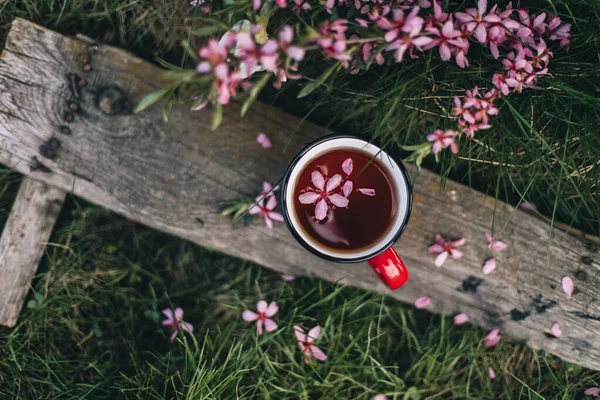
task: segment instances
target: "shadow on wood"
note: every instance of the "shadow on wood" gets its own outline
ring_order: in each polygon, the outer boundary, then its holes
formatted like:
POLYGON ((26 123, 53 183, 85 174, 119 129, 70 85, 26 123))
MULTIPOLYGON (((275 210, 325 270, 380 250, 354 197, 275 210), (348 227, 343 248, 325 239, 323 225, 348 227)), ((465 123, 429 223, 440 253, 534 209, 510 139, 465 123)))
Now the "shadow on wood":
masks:
POLYGON ((287 274, 310 274, 319 278, 383 293, 408 303, 428 294, 433 298, 430 311, 449 314, 466 312, 473 323, 488 328, 497 328, 512 337, 589 368, 600 369, 600 309, 596 301, 600 294, 596 279, 599 267, 597 253, 592 253, 580 239, 552 229, 547 223, 451 181, 444 192, 439 192, 439 176, 427 171, 412 174, 415 195, 411 223, 396 246, 411 271, 411 280, 401 291, 389 292, 365 264, 340 265, 320 260, 300 247, 281 223, 270 231, 259 221, 247 228, 233 228, 228 220, 218 218, 218 202, 259 192, 263 180, 278 181, 295 152, 327 131, 310 123, 303 123, 282 111, 258 103, 241 120, 238 105, 226 106, 223 125, 214 132, 209 129, 211 113, 191 112, 184 106, 176 106, 169 114, 169 123, 163 121, 159 106, 137 115, 130 115, 128 106, 160 87, 160 69, 113 47, 97 46, 63 36, 22 20, 15 20, 0 62, 0 161, 22 173, 62 189, 159 230, 287 274), (441 269, 433 266, 434 257, 426 251, 436 232, 448 238, 466 237, 465 256, 460 262, 448 260, 441 269), (509 248, 497 255, 499 267, 490 275, 481 274, 482 262, 491 256, 484 233, 493 230, 494 235, 510 243, 509 248), (40 147, 54 137, 60 141, 60 148, 41 161, 51 172, 31 171, 29 167, 34 157, 40 158, 40 147), (119 89, 126 98, 118 112, 106 112, 98 100, 108 90, 119 89), (577 293, 568 301, 559 284, 563 275, 576 276, 577 293), (255 139, 260 130, 270 134, 274 148, 262 150, 255 139), (560 323, 564 334, 559 340, 545 335, 555 320, 560 323), (92 70, 85 72, 81 58, 90 53, 92 70), (73 79, 82 79, 86 86, 74 88, 73 79), (69 107, 74 100, 80 109, 76 114, 69 107), (70 134, 63 133, 66 125, 70 134))

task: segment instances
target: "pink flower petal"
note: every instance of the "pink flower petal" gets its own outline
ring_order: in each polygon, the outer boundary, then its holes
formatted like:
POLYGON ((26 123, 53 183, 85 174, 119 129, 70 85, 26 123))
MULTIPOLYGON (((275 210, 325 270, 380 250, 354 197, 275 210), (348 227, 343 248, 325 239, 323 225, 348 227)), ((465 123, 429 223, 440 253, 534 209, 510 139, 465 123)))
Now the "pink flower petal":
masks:
POLYGON ((298 341, 302 343, 306 342, 307 339, 306 334, 302 328, 296 325, 294 325, 294 332, 296 337, 298 341))
POLYGON ((294 30, 291 25, 284 25, 279 32, 279 38, 282 42, 286 43, 290 43, 293 39, 294 35, 294 30))
POLYGON ((432 299, 428 296, 426 296, 417 299, 414 304, 415 308, 420 309, 422 309, 426 307, 430 304, 431 300, 432 299))
POLYGON ((256 139, 259 144, 264 148, 271 148, 272 146, 272 144, 269 138, 266 134, 262 133, 260 133, 257 137, 256 139))
POLYGON ((460 251, 455 249, 451 249, 450 251, 450 255, 453 259, 458 260, 462 259, 463 255, 464 255, 463 252, 460 251))
POLYGON ((267 318, 264 322, 265 326, 265 330, 268 332, 272 332, 276 330, 277 328, 277 324, 271 319, 267 318))
POLYGON ((171 321, 175 320, 174 319, 173 311, 171 309, 167 308, 165 309, 163 309, 162 312, 167 318, 167 320, 171 321))
POLYGON ((536 211, 536 207, 534 204, 524 201, 519 204, 519 208, 527 212, 534 212, 536 211))
POLYGON ((266 209, 270 211, 274 209, 277 205, 277 200, 275 196, 269 196, 267 203, 265 206, 266 209))
POLYGON ((591 396, 600 396, 600 388, 596 387, 591 387, 584 391, 584 395, 591 396))
POLYGON ((317 202, 315 209, 315 218, 320 221, 324 219, 327 215, 328 208, 327 202, 323 199, 322 199, 317 202))
POLYGON ((246 310, 242 312, 242 319, 246 322, 250 322, 254 321, 258 319, 258 314, 248 310, 246 310))
POLYGON ((310 347, 310 352, 311 352, 313 357, 318 360, 320 361, 324 361, 328 358, 327 357, 322 350, 318 347, 314 345, 310 347))
POLYGON ((494 371, 490 366, 488 369, 489 378, 493 380, 496 378, 496 375, 494 371))
POLYGON ((345 197, 339 194, 333 194, 328 196, 329 201, 334 205, 337 207, 339 207, 343 208, 348 206, 349 202, 349 200, 345 197))
POLYGON ((256 321, 257 335, 262 335, 263 331, 263 320, 259 319, 256 321))
POLYGON ((284 220, 284 218, 282 214, 277 212, 269 212, 268 215, 269 218, 275 221, 283 222, 284 220))
POLYGON ((551 331, 553 335, 557 338, 560 338, 562 334, 562 331, 558 323, 556 322, 554 322, 551 327, 551 331))
POLYGON ((301 204, 312 204, 314 203, 321 197, 319 193, 313 192, 305 192, 307 193, 300 194, 298 198, 301 204))
POLYGON ((175 339, 178 333, 178 332, 177 328, 176 331, 175 329, 170 337, 170 342, 173 342, 175 339))
POLYGON ((287 51, 288 56, 294 60, 297 61, 302 61, 305 56, 306 51, 304 48, 297 46, 290 46, 287 51))
POLYGON ((440 234, 436 234, 434 240, 435 243, 440 245, 442 246, 444 245, 446 241, 444 237, 441 235, 440 234))
POLYGON ((327 182, 326 187, 326 192, 330 192, 334 190, 341 184, 342 178, 340 174, 336 174, 330 178, 327 182))
POLYGON ((487 347, 492 347, 496 345, 500 341, 501 337, 499 333, 499 329, 493 329, 484 339, 484 345, 487 347))
POLYGON ((317 339, 319 338, 321 331, 321 327, 318 325, 308 331, 307 336, 306 342, 308 343, 312 343, 313 342, 317 339))
POLYGON ((462 246, 465 244, 466 240, 465 238, 462 238, 451 242, 451 244, 453 247, 457 247, 462 246))
POLYGON ((377 395, 372 399, 375 400, 388 400, 387 396, 383 395, 377 395))
POLYGON ((457 314, 454 318, 454 324, 457 325, 461 325, 467 322, 468 322, 469 318, 467 314, 463 313, 459 313, 461 314, 457 314))
POLYGON ((280 276, 282 280, 287 281, 291 281, 295 280, 296 277, 293 275, 281 274, 280 276))
POLYGON ((447 258, 449 254, 447 251, 444 251, 438 255, 435 260, 434 264, 436 267, 440 267, 443 265, 447 258))
POLYGON ((267 306, 267 302, 263 300, 260 300, 257 304, 257 311, 260 313, 265 313, 266 310, 268 305, 267 306))
POLYGON ((562 287, 568 298, 571 298, 574 290, 574 284, 572 279, 568 276, 564 276, 562 279, 562 287))
POLYGON ((346 175, 350 175, 352 173, 353 169, 353 161, 351 158, 347 158, 342 164, 342 169, 346 175))
POLYGON ((184 331, 192 333, 193 332, 193 328, 192 324, 191 324, 187 322, 183 322, 181 323, 181 327, 184 331))
POLYGON ((177 307, 175 310, 174 314, 176 322, 177 321, 181 321, 183 317, 184 312, 183 311, 180 307, 177 307))
POLYGON ((430 253, 434 253, 436 254, 440 253, 444 251, 444 247, 443 246, 438 244, 434 244, 429 247, 428 250, 430 253))
POLYGON ((313 171, 311 174, 311 179, 312 183, 317 189, 322 190, 324 189, 325 185, 325 180, 322 174, 318 171, 313 171))
POLYGON ((487 247, 493 251, 501 251, 508 247, 508 244, 492 237, 489 233, 485 233, 485 235, 489 243, 487 247))
POLYGON ((351 193, 353 189, 353 182, 349 180, 345 182, 343 186, 343 195, 346 197, 348 197, 351 193))
POLYGON ((358 191, 363 194, 369 196, 375 196, 376 194, 375 190, 374 189, 366 188, 359 188, 358 191))
POLYGON ((490 273, 495 269, 497 265, 496 260, 495 258, 491 258, 487 260, 482 267, 482 271, 484 275, 486 275, 490 273))
POLYGON ((273 317, 278 311, 278 307, 276 303, 277 302, 271 302, 265 311, 265 315, 268 317, 273 317))

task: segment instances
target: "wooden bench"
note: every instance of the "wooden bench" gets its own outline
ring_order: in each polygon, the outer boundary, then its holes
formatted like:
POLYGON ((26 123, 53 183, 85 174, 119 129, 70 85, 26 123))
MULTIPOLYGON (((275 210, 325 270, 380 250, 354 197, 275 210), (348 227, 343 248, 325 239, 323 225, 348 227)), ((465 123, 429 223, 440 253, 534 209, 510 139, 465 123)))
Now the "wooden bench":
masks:
POLYGON ((159 105, 134 116, 130 109, 147 94, 161 87, 160 69, 121 50, 80 39, 66 37, 23 20, 15 20, 0 59, 0 162, 27 176, 0 243, 0 323, 13 326, 26 294, 26 286, 33 274, 66 191, 143 224, 221 252, 252 261, 285 274, 306 275, 382 293, 408 303, 426 294, 434 298, 428 310, 449 315, 465 311, 473 323, 489 329, 498 327, 506 335, 585 367, 600 369, 600 289, 596 279, 599 269, 599 256, 588 243, 596 239, 571 230, 570 234, 551 227, 548 223, 455 182, 448 182, 445 191, 440 191, 439 176, 425 170, 411 172, 414 183, 414 208, 409 226, 396 246, 411 271, 411 282, 395 293, 384 287, 366 264, 340 265, 321 260, 303 249, 281 223, 269 231, 261 221, 246 227, 232 227, 230 220, 219 217, 218 203, 260 191, 262 180, 278 181, 297 150, 328 131, 310 123, 301 123, 298 119, 272 107, 256 103, 242 120, 237 103, 225 107, 224 123, 215 131, 210 131, 211 113, 189 111, 188 106, 174 106, 165 123, 159 105), (459 263, 449 259, 442 268, 436 268, 427 249, 437 232, 449 238, 466 237, 465 256, 459 263), (490 255, 484 233, 493 229, 495 234, 509 243, 509 248, 498 254, 498 268, 489 275, 482 275, 481 265, 490 255), (568 301, 560 286, 563 275, 573 276, 578 291, 568 301), (263 151, 255 141, 260 130, 269 134, 275 147, 263 151), (559 340, 546 335, 555 320, 561 324, 563 335, 559 340))

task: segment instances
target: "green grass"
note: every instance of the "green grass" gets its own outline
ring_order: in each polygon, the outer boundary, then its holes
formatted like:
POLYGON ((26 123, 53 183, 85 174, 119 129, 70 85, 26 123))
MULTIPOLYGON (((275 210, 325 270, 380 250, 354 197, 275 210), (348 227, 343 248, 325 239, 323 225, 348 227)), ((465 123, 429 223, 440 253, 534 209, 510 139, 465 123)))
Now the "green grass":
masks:
MULTIPOLYGON (((578 399, 587 387, 600 382, 600 375, 505 339, 493 350, 484 349, 481 341, 487 332, 469 325, 454 327, 451 318, 432 315, 386 297, 308 278, 298 278, 290 284, 279 279, 279 275, 241 260, 230 258, 129 222, 70 197, 50 241, 67 247, 49 246, 16 329, 0 328, 0 399, 66 398, 217 399, 239 398, 308 399, 369 399, 382 392, 395 399, 539 399, 578 399), (244 309, 254 309, 258 300, 276 301, 281 308, 275 319, 280 327, 276 332, 258 337, 254 325, 243 322, 239 316, 244 309), (323 326, 323 333, 317 343, 329 356, 326 362, 306 365, 293 333, 292 325, 323 326), (174 344, 168 342, 169 330, 160 326, 160 309, 179 305, 185 312, 184 319, 195 326, 195 335, 180 335, 174 344), (499 377, 491 382, 486 373, 490 365, 499 377)), ((2 182, 9 182, 7 193, 13 193, 19 183, 14 174, 5 174, 2 182)), ((6 215, 7 200, 1 206, 6 215)))
MULTIPOLYGON (((277 274, 146 229, 70 197, 55 229, 49 246, 16 329, 0 328, 0 399, 143 398, 369 399, 381 392, 394 399, 540 399, 580 399, 588 386, 600 386, 600 375, 504 339, 498 347, 487 351, 480 343, 486 332, 468 325, 454 327, 450 318, 430 315, 382 296, 306 278, 285 284, 277 274), (254 327, 241 321, 240 314, 246 308, 254 309, 259 298, 279 302, 278 331, 257 338, 254 327), (318 323, 324 328, 318 344, 330 358, 324 363, 305 364, 291 328, 296 323, 310 327, 318 323), (160 309, 180 305, 196 331, 169 344, 169 332, 160 325, 160 309), (499 377, 493 381, 487 377, 487 367, 492 367, 499 377)), ((522 197, 535 202, 547 215, 598 233, 598 163, 600 148, 598 132, 598 34, 597 1, 554 2, 562 14, 574 13, 574 44, 569 54, 557 50, 551 69, 553 76, 542 80, 542 86, 507 100, 493 129, 472 146, 462 146, 463 163, 444 156, 435 168, 444 176, 460 180, 516 204, 522 197)), ((488 83, 491 69, 472 69, 466 74, 451 66, 433 67, 435 57, 380 69, 359 78, 340 75, 311 98, 294 100, 304 81, 264 100, 284 105, 302 116, 313 110, 309 117, 326 125, 380 137, 391 131, 389 147, 420 142, 429 128, 449 122, 413 108, 437 113, 451 103, 447 97, 474 83, 488 83), (431 82, 453 82, 439 86, 431 82)), ((205 23, 186 6, 187 1, 137 0, 11 0, 0 3, 0 36, 3 40, 12 19, 19 16, 67 34, 82 33, 108 43, 127 48, 146 58, 160 57, 182 65, 180 40, 196 42, 188 31, 205 23)), ((0 222, 5 220, 19 182, 18 175, 0 169, 0 222)))

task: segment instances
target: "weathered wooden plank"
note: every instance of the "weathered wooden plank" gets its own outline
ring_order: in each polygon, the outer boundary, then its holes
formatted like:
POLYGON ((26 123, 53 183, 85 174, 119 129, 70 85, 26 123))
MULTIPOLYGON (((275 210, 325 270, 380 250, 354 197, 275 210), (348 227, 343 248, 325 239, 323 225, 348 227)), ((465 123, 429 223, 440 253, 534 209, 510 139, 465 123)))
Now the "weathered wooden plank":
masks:
POLYGON ((66 195, 66 191, 29 178, 24 178, 1 236, 0 241, 0 325, 11 327, 15 325, 29 289, 29 284, 37 269, 56 220, 61 209, 66 195))
POLYGON ((445 192, 439 192, 438 176, 428 171, 414 172, 415 192, 413 212, 409 226, 396 247, 411 271, 411 282, 399 291, 389 292, 366 265, 340 265, 322 261, 300 247, 281 223, 270 231, 260 221, 247 228, 232 228, 229 221, 218 217, 218 202, 259 191, 262 180, 278 181, 296 150, 327 131, 307 122, 296 130, 299 120, 281 111, 261 104, 254 105, 243 120, 239 118, 239 105, 226 106, 223 125, 215 132, 210 131, 210 113, 191 113, 185 106, 176 106, 169 114, 170 122, 164 122, 158 108, 138 115, 106 115, 97 110, 95 96, 108 85, 119 85, 133 105, 158 86, 159 69, 115 48, 98 46, 96 52, 84 42, 60 35, 19 19, 13 26, 0 62, 0 161, 24 174, 45 181, 144 224, 234 256, 247 259, 284 273, 309 275, 387 294, 408 303, 424 295, 432 295, 431 311, 450 314, 468 312, 472 322, 488 328, 499 327, 505 334, 584 366, 600 370, 600 310, 596 299, 600 297, 600 289, 596 283, 599 257, 580 239, 551 228, 548 224, 455 182, 448 182, 445 192), (81 92, 80 111, 69 125, 72 135, 58 133, 68 101, 73 98, 66 78, 70 72, 83 75, 81 57, 90 50, 92 71, 84 76, 88 84, 81 92), (442 268, 435 268, 427 249, 437 231, 448 237, 467 237, 461 262, 448 261, 442 268), (498 255, 499 268, 487 277, 481 273, 481 265, 490 254, 483 234, 493 228, 496 235, 511 243, 508 249, 498 255), (54 159, 41 158, 38 147, 54 135, 63 143, 54 159), (581 277, 575 280, 579 291, 568 302, 559 284, 564 274, 581 277), (261 151, 254 139, 259 131, 270 134, 275 148, 261 151), (557 320, 564 330, 561 339, 552 339, 543 334, 557 320), (52 172, 29 171, 34 156, 52 172), (196 218, 202 218, 204 225, 197 224, 196 218))

